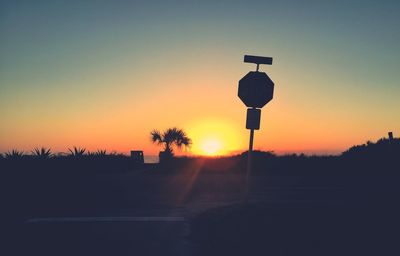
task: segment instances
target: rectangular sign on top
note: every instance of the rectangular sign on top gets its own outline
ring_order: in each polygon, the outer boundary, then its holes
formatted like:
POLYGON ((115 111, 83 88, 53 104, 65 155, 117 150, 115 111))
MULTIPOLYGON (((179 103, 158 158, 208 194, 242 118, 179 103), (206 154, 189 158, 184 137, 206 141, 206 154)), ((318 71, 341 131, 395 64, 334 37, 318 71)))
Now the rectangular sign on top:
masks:
POLYGON ((259 64, 263 64, 272 65, 273 58, 271 57, 254 56, 252 55, 245 55, 244 58, 244 62, 249 63, 259 64))

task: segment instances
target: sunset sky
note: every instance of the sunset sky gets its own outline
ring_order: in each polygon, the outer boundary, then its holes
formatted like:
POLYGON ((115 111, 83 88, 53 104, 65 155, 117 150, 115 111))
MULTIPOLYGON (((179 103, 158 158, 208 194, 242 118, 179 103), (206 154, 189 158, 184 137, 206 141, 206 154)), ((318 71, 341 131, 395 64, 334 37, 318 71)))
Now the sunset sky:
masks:
POLYGON ((101 148, 125 153, 132 149, 142 149, 146 155, 156 155, 161 148, 150 143, 150 131, 155 128, 161 130, 175 126, 184 129, 193 140, 193 148, 184 154, 204 154, 213 149, 215 154, 227 154, 247 150, 249 131, 245 129, 246 108, 237 96, 238 80, 256 66, 243 62, 243 55, 248 54, 274 57, 273 66, 260 66, 275 83, 275 98, 262 110, 261 130, 255 132, 255 148, 283 153, 295 152, 316 153, 338 153, 353 145, 379 139, 392 130, 397 138, 400 132, 400 1, 392 1, 156 1, 10 1, 0 1, 0 152, 16 149, 28 151, 37 146, 51 147, 53 151, 67 151, 67 147, 78 146, 93 150, 101 148))

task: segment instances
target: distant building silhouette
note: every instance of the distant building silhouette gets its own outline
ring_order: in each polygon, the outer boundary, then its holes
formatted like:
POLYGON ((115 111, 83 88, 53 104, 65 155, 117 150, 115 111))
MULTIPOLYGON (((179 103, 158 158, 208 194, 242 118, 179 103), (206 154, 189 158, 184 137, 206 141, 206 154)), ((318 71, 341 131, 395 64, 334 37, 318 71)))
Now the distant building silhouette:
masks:
POLYGON ((144 156, 143 151, 133 150, 131 152, 131 157, 132 161, 136 164, 144 164, 144 156))

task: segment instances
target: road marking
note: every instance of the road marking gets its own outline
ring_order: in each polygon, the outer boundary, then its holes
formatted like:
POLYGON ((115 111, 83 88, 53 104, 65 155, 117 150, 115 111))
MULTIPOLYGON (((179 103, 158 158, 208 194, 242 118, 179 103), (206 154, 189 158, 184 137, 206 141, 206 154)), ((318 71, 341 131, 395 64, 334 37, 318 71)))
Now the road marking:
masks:
POLYGON ((145 217, 57 217, 37 218, 33 218, 24 222, 27 223, 75 223, 96 222, 181 222, 186 221, 184 217, 159 216, 153 216, 149 217, 143 216, 145 217))

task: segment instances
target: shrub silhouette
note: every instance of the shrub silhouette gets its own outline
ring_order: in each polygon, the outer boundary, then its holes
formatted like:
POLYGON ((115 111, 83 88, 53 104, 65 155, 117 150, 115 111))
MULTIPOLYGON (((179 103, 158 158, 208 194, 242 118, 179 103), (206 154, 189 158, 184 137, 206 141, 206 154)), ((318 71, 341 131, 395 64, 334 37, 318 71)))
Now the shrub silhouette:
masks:
POLYGON ((390 157, 396 154, 400 153, 400 138, 395 138, 391 141, 386 138, 381 138, 375 143, 368 141, 364 144, 353 146, 341 154, 346 157, 370 157, 377 158, 390 157))
POLYGON ((43 159, 48 159, 54 156, 52 153, 50 148, 41 147, 41 148, 36 147, 32 152, 32 155, 38 158, 43 159))
POLYGON ((24 156, 24 152, 23 151, 19 151, 15 149, 12 150, 5 153, 5 158, 10 159, 20 159, 24 156))
POLYGON ((103 158, 107 156, 107 151, 105 150, 98 149, 97 151, 93 152, 88 151, 87 154, 88 156, 98 158, 103 158))
POLYGON ((83 157, 85 154, 86 150, 87 149, 83 148, 76 147, 74 145, 73 149, 68 149, 69 153, 70 152, 69 156, 76 157, 83 157))

